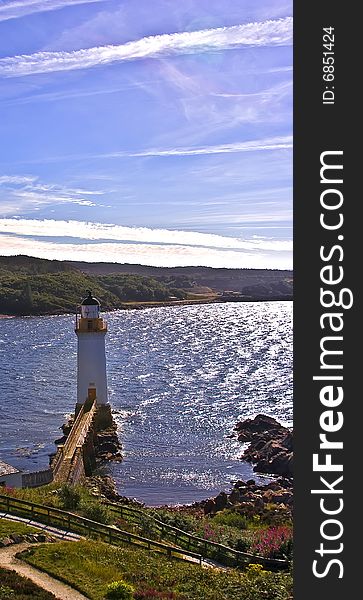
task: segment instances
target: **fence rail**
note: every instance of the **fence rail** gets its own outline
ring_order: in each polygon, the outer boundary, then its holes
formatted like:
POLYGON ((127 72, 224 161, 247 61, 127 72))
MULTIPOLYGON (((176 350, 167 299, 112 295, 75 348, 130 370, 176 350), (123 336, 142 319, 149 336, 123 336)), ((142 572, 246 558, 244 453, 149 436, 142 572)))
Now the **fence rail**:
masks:
POLYGON ((193 560, 201 564, 202 558, 208 558, 229 567, 240 567, 250 563, 258 563, 270 570, 288 569, 291 562, 287 560, 267 558, 236 550, 209 540, 204 539, 167 524, 138 509, 126 505, 106 502, 105 505, 115 514, 138 525, 144 524, 146 517, 154 528, 154 532, 160 538, 174 544, 174 546, 144 537, 115 527, 102 524, 63 510, 15 498, 11 496, 0 495, 0 509, 10 514, 28 518, 49 525, 90 537, 95 537, 111 544, 126 543, 163 553, 170 557, 186 560, 193 560))
POLYGON ((93 521, 72 513, 51 507, 34 503, 9 496, 0 495, 0 510, 10 514, 23 517, 62 529, 66 531, 71 531, 82 535, 99 539, 110 544, 116 545, 125 543, 161 553, 171 558, 175 558, 187 561, 192 561, 201 564, 202 560, 201 554, 178 548, 130 533, 117 528, 99 523, 93 521))
POLYGON ((290 561, 282 559, 277 559, 267 558, 240 551, 212 541, 204 539, 184 531, 165 523, 158 519, 140 510, 128 505, 106 502, 106 506, 115 514, 135 524, 140 525, 145 524, 146 517, 155 533, 162 539, 167 539, 184 549, 196 551, 201 553, 203 557, 212 559, 227 566, 240 567, 252 562, 262 564, 266 569, 275 570, 288 569, 290 565, 290 561))

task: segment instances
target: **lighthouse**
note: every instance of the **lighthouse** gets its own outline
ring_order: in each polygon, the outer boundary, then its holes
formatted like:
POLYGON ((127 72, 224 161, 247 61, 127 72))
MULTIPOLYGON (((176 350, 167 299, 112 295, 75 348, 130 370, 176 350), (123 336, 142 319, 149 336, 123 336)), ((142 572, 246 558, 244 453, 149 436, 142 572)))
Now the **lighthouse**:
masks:
POLYGON ((93 297, 91 291, 88 291, 88 295, 82 302, 80 306, 80 314, 77 310, 75 331, 78 339, 77 372, 77 408, 79 409, 87 400, 90 402, 96 400, 98 406, 106 405, 108 400, 107 391, 106 361, 105 350, 105 338, 107 331, 107 323, 100 315, 100 303, 97 299, 93 297))

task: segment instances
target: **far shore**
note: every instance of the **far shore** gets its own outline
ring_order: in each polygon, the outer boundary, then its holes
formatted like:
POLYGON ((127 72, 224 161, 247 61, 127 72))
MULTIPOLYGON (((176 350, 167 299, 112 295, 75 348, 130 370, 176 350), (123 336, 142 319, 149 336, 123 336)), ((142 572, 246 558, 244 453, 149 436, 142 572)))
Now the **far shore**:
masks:
MULTIPOLYGON (((137 310, 149 308, 171 307, 180 306, 206 304, 225 303, 237 302, 241 303, 250 302, 260 302, 293 301, 292 296, 256 297, 232 298, 234 297, 218 297, 198 299, 163 301, 129 301, 120 303, 119 307, 111 309, 105 309, 104 312, 113 312, 117 310, 137 310)), ((67 311, 63 312, 47 312, 27 314, 0 314, 0 318, 7 318, 35 316, 53 316, 71 314, 67 311)))

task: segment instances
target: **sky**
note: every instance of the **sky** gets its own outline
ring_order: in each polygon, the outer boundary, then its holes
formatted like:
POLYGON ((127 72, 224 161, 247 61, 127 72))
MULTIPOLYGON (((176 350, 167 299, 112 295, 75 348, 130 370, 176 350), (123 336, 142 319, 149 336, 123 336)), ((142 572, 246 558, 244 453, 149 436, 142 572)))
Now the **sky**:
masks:
POLYGON ((0 0, 0 255, 24 254, 50 259, 112 262, 162 266, 204 266, 238 268, 292 268, 292 0, 0 0))

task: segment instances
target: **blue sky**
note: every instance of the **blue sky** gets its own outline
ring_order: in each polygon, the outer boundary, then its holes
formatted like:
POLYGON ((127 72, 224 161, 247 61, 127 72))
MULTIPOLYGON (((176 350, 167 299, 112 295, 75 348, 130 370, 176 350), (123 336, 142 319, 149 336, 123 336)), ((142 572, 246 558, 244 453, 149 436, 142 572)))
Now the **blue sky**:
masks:
POLYGON ((218 267, 292 268, 292 1, 275 0, 0 0, 0 255, 26 254, 53 259, 124 262, 165 266, 204 265, 218 267))

